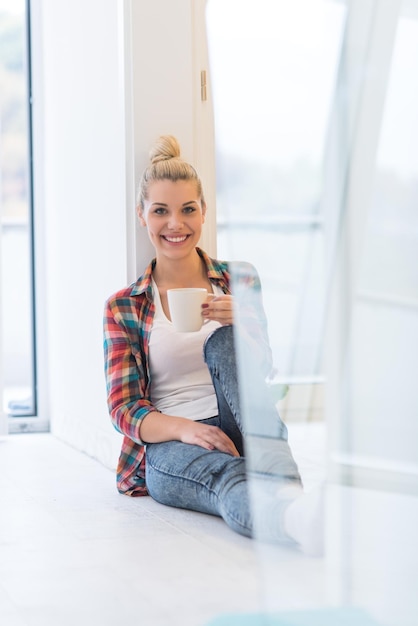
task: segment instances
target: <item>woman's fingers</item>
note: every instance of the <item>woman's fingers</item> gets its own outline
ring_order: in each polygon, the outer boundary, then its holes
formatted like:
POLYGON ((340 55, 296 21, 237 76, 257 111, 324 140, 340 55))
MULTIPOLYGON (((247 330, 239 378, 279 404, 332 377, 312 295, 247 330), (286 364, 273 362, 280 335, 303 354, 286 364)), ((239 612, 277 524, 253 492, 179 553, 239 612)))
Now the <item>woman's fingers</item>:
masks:
POLYGON ((200 424, 197 422, 190 422, 181 439, 185 443, 197 445, 209 450, 216 449, 234 456, 240 456, 232 440, 218 427, 204 424, 200 424))
POLYGON ((202 313, 203 317, 212 320, 217 321, 224 325, 233 323, 233 297, 228 295, 219 296, 213 297, 202 305, 202 313))
POLYGON ((222 430, 217 427, 209 426, 208 437, 209 435, 209 443, 219 450, 223 452, 228 453, 234 456, 240 456, 233 442, 222 430))

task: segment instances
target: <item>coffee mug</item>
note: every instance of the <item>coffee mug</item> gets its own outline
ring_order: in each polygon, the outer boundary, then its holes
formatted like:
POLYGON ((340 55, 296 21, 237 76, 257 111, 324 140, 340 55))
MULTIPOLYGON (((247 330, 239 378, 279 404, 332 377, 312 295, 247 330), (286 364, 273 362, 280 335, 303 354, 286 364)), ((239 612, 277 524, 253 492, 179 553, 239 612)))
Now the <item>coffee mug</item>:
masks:
POLYGON ((208 294, 207 290, 203 288, 177 288, 167 290, 167 296, 171 319, 173 325, 176 331, 181 332, 194 332, 200 330, 203 324, 202 310, 201 305, 207 300, 208 294))

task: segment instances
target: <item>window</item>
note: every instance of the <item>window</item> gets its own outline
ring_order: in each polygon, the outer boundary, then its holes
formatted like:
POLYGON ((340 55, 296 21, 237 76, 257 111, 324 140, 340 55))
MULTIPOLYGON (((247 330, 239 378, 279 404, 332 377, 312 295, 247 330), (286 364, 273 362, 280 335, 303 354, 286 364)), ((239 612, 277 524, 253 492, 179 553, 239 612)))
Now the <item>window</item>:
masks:
POLYGON ((351 257, 358 257, 358 281, 353 287, 353 307, 351 331, 350 411, 347 415, 347 426, 351 433, 350 441, 345 444, 348 451, 386 467, 393 463, 397 469, 417 474, 417 448, 416 421, 418 406, 415 389, 418 372, 418 151, 416 139, 418 135, 418 6, 411 3, 404 6, 397 23, 387 76, 387 85, 373 171, 369 177, 371 190, 366 194, 363 207, 362 244, 351 251, 351 257), (396 414, 396 428, 394 432, 390 425, 396 414))
POLYGON ((274 0, 245 1, 239 0, 208 0, 207 27, 214 106, 217 162, 218 257, 246 260, 254 263, 261 277, 275 364, 285 382, 312 382, 321 378, 319 359, 321 340, 325 283, 323 217, 320 211, 323 154, 330 111, 332 104, 346 15, 345 3, 322 0, 297 0, 285 3, 274 0))
POLYGON ((377 155, 376 171, 366 237, 367 255, 364 259, 364 270, 362 274, 361 293, 366 298, 418 307, 418 226, 417 194, 418 190, 418 146, 416 140, 418 133, 418 78, 417 69, 418 49, 418 17, 415 12, 415 16, 403 15, 398 22, 380 138, 377 155))
POLYGON ((31 129, 29 105, 30 77, 28 58, 28 6, 25 0, 0 0, 0 190, 1 312, 1 344, 3 367, 3 411, 14 425, 22 424, 20 418, 36 416, 36 386, 34 320, 33 242, 31 192, 31 129))

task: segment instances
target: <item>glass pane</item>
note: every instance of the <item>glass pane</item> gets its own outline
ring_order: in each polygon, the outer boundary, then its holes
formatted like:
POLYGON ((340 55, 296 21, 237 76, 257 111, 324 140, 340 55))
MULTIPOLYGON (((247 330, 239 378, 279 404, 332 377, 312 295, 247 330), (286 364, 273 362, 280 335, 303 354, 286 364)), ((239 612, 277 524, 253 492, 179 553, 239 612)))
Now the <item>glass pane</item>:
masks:
MULTIPOLYGON (((418 519, 418 403, 416 391, 418 376, 418 20, 418 2, 403 2, 392 41, 389 37, 386 45, 390 45, 389 67, 374 165, 369 177, 371 191, 363 196, 362 213, 368 218, 351 243, 352 255, 360 259, 358 280, 353 286, 352 300, 346 300, 350 310, 345 349, 340 402, 341 411, 337 412, 340 425, 337 457, 345 480, 353 486, 346 504, 351 523, 346 528, 345 560, 348 565, 346 583, 352 602, 368 607, 382 626, 413 625, 418 622, 418 603, 415 584, 418 574, 418 549, 416 538, 418 519)), ((364 129, 365 140, 370 137, 364 129)))
POLYGON ((323 155, 347 8, 343 3, 317 0, 276 1, 209 0, 207 7, 207 24, 211 79, 214 103, 217 167, 218 257, 233 260, 249 260, 256 266, 261 278, 274 358, 281 382, 315 383, 323 379, 319 358, 325 288, 323 218, 320 212, 323 155))
MULTIPOLYGON (((271 518, 273 493, 276 500, 289 474, 280 471, 280 439, 265 428, 271 421, 269 386, 258 391, 254 352, 249 354, 244 332, 236 332, 243 416, 246 424, 246 456, 254 515, 263 615, 247 623, 312 625, 416 626, 418 602, 415 590, 418 573, 416 530, 418 523, 418 403, 415 390, 418 377, 418 3, 344 2, 218 2, 210 0, 208 12, 217 142, 225 156, 218 156, 221 223, 220 248, 224 257, 251 261, 260 271, 275 360, 289 385, 286 397, 273 393, 277 411, 288 427, 290 448, 299 467, 306 495, 315 494, 321 484, 325 498, 319 525, 326 533, 322 558, 313 559, 271 540, 264 531, 271 518), (300 140, 300 151, 317 163, 318 188, 311 186, 311 202, 299 200, 309 187, 299 178, 303 191, 294 186, 286 210, 274 199, 292 178, 292 168, 277 171, 276 186, 259 175, 266 163, 261 143, 269 143, 269 163, 294 162, 286 130, 298 146, 298 122, 303 129, 306 115, 327 140, 325 155, 319 141, 315 157, 309 133, 300 140), (313 372, 316 352, 327 338, 328 355, 324 365, 326 405, 325 420, 289 419, 283 406, 299 377, 313 372), (296 96, 305 67, 314 75, 319 97, 311 83, 303 112, 296 96), (275 101, 275 118, 269 108, 274 89, 288 77, 287 87, 275 101), (331 309, 324 334, 314 332, 325 319, 315 300, 331 309), (228 21, 228 12, 214 16, 218 6, 234 8, 234 20, 228 21), (328 102, 321 116, 314 117, 321 97, 328 102), (271 43, 269 58, 265 45, 273 31, 280 42, 271 43), (328 16, 321 37, 317 27, 320 16, 328 16), (255 164, 236 169, 236 164, 250 159, 254 155, 255 164), (282 65, 277 46, 287 48, 282 65), (250 34, 243 45, 242 23, 250 34), (266 459, 276 473, 263 471, 266 459), (330 272, 326 288, 321 274, 330 272), (323 71, 330 83, 319 80, 323 71), (334 170, 329 166, 335 156, 337 164, 334 170), (274 61, 281 71, 271 72, 274 61), (322 216, 316 207, 326 206, 322 216)), ((233 294, 239 311, 255 298, 248 281, 233 294)), ((226 617, 213 625, 235 624, 226 617)), ((309 520, 311 514, 307 509, 298 519, 309 520)), ((304 409, 312 405, 312 397, 306 397, 304 409)), ((246 325, 243 314, 236 324, 246 325)))
POLYGON ((0 180, 1 272, 2 308, 1 312, 3 361, 4 365, 4 409, 8 415, 17 417, 35 414, 32 278, 30 177, 29 168, 29 135, 26 18, 26 2, 22 0, 0 0, 0 180))
POLYGON ((418 205, 417 201, 418 187, 418 64, 418 19, 404 17, 399 20, 392 59, 389 81, 377 158, 377 166, 372 201, 366 233, 366 244, 367 254, 364 258, 364 267, 360 288, 368 295, 374 294, 404 301, 413 300, 418 306, 418 205))
POLYGON ((283 382, 309 380, 313 380, 318 371, 319 348, 319 335, 321 328, 321 304, 324 298, 323 253, 323 230, 315 224, 304 226, 291 225, 287 228, 275 228, 273 224, 269 227, 255 224, 250 228, 233 224, 219 231, 218 238, 219 256, 226 259, 245 260, 254 264, 262 278, 264 303, 269 319, 269 334, 275 362, 283 382), (233 254, 238 248, 240 255, 233 254))
POLYGON ((352 332, 353 351, 352 378, 353 397, 352 404, 352 436, 351 445, 355 453, 374 462, 391 463, 393 468, 413 467, 418 474, 418 400, 415 391, 415 382, 418 378, 418 96, 418 14, 414 17, 404 16, 399 19, 396 31, 376 162, 376 169, 368 218, 365 233, 360 282, 355 305, 352 332), (391 424, 395 414, 397 426, 393 431, 391 424), (368 421, 361 417, 368 413, 368 421), (385 394, 379 393, 382 388, 386 390, 385 394))
POLYGON ((217 210, 220 218, 266 216, 317 214, 321 184, 322 159, 328 118, 331 105, 346 10, 344 4, 319 0, 295 0, 288 2, 277 0, 262 0, 255 2, 244 0, 208 0, 207 25, 215 114, 216 143, 218 164, 217 210))

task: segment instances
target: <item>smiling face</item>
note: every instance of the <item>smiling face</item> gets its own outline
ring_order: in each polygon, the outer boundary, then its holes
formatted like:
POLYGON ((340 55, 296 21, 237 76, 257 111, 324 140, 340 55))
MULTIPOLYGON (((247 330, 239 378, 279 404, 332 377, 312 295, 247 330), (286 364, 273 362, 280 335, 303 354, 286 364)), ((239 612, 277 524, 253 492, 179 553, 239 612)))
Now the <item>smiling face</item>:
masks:
POLYGON ((164 257, 172 259, 180 259, 193 252, 200 238, 202 228, 205 218, 206 207, 199 194, 195 182, 180 180, 173 182, 169 180, 157 180, 150 184, 143 208, 138 208, 138 214, 141 224, 147 228, 150 239, 155 248, 157 259, 164 257))

